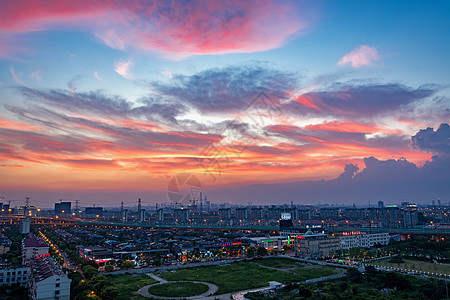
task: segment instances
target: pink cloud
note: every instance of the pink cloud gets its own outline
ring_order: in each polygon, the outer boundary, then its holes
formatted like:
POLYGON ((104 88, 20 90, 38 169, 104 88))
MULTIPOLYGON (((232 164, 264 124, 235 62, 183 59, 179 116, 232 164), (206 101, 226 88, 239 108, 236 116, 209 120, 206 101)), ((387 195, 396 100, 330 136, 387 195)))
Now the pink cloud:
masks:
POLYGON ((116 72, 120 75, 128 79, 132 79, 133 78, 133 74, 131 73, 130 69, 133 65, 133 62, 130 60, 126 61, 119 61, 115 63, 114 68, 115 72, 116 72))
POLYGON ((123 50, 130 47, 181 57, 196 54, 243 53, 268 50, 281 46, 288 37, 305 28, 308 22, 300 13, 296 3, 292 1, 275 2, 270 0, 252 1, 231 0, 227 1, 192 1, 182 4, 177 1, 167 1, 157 0, 152 2, 130 1, 90 1, 86 0, 72 1, 47 1, 15 0, 6 2, 6 8, 0 12, 0 30, 7 32, 26 32, 42 30, 77 28, 93 32, 98 39, 110 47, 123 50))
POLYGON ((365 66, 371 66, 375 65, 375 62, 379 59, 378 52, 376 48, 365 45, 362 45, 357 48, 353 50, 349 53, 343 56, 337 65, 344 65, 351 64, 352 68, 357 68, 365 66))
POLYGON ((22 73, 23 72, 16 73, 16 72, 13 67, 10 67, 10 69, 11 75, 13 79, 17 84, 22 85, 26 85, 26 83, 21 79, 22 73))

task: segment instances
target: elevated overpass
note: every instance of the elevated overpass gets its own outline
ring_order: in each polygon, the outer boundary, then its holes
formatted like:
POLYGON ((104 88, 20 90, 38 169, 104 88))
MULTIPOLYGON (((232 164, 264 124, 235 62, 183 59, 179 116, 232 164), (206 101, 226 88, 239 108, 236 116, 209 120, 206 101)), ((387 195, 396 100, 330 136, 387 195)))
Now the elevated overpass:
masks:
MULTIPOLYGON (((93 219, 94 220, 75 218, 63 217, 59 218, 51 217, 32 217, 30 222, 34 225, 79 226, 94 226, 117 227, 147 228, 152 229, 157 229, 212 230, 247 231, 252 231, 273 232, 278 233, 279 226, 255 225, 230 225, 208 224, 168 224, 128 222, 124 222, 112 221, 93 219)), ((318 230, 323 230, 328 233, 336 233, 352 231, 357 231, 369 233, 387 232, 391 234, 431 235, 450 235, 450 228, 431 228, 427 227, 417 228, 377 228, 355 227, 325 227, 318 230)), ((19 225, 20 220, 25 216, 9 215, 10 216, 0 216, 0 225, 19 225)), ((305 230, 303 227, 298 230, 305 230)))
MULTIPOLYGON (((77 220, 74 224, 78 225, 91 226, 137 227, 143 228, 164 229, 182 229, 205 230, 209 230, 252 231, 279 232, 279 227, 277 226, 240 225, 227 225, 205 224, 167 224, 147 223, 127 222, 129 223, 119 222, 113 222, 92 220, 77 220)), ((450 228, 446 229, 440 228, 372 228, 350 227, 326 227, 319 229, 329 233, 335 233, 353 231, 357 231, 369 233, 387 232, 391 234, 401 234, 424 235, 450 235, 450 228)), ((299 228, 299 230, 307 230, 303 228, 299 228)))

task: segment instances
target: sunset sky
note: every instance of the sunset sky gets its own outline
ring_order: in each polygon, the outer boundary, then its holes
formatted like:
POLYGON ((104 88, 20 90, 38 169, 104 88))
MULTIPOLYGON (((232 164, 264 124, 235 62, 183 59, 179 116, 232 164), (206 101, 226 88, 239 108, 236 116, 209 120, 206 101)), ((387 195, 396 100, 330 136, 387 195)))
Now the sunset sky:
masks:
POLYGON ((427 203, 440 197, 445 204, 450 200, 450 67, 450 1, 113 1, 3 0, 0 12, 0 197, 22 206, 27 195, 33 204, 50 208, 57 199, 80 200, 81 205, 117 206, 122 201, 132 206, 140 196, 145 204, 169 202, 166 192, 169 180, 178 173, 195 173, 212 202, 267 204, 286 203, 306 204, 329 203, 366 205, 370 201, 427 203))

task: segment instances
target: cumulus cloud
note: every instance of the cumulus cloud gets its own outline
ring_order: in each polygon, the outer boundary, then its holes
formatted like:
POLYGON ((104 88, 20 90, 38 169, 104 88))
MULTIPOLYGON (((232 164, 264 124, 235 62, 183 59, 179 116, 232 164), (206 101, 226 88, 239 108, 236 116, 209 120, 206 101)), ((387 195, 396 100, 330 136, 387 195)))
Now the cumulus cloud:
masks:
POLYGON ((130 70, 133 65, 133 62, 130 60, 125 60, 127 61, 121 60, 123 61, 119 61, 114 64, 114 71, 118 73, 120 75, 128 79, 133 79, 134 76, 133 75, 130 70))
POLYGON ((415 135, 411 137, 411 144, 412 148, 421 151, 429 152, 446 158, 450 158, 450 128, 449 124, 442 123, 436 131, 430 127, 421 130, 415 135))
POLYGON ((378 52, 376 48, 365 45, 361 45, 342 57, 338 64, 339 65, 345 65, 350 64, 353 68, 357 68, 365 66, 373 66, 379 59, 378 52))

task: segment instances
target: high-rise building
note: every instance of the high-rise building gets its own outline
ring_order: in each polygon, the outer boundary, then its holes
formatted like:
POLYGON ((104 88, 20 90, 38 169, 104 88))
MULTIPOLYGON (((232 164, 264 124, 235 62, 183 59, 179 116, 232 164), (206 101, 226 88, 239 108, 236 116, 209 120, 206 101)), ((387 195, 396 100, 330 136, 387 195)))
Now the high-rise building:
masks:
POLYGON ((71 202, 61 202, 59 203, 55 203, 55 206, 54 211, 56 215, 61 214, 70 214, 71 212, 71 202))
POLYGON ((28 215, 25 219, 20 220, 20 233, 22 234, 26 234, 30 233, 31 219, 28 215))
POLYGON ((102 216, 103 214, 103 207, 86 207, 85 209, 85 213, 86 215, 95 217, 98 216, 102 216))
POLYGON ((174 216, 175 222, 183 224, 183 223, 187 223, 188 219, 189 211, 190 210, 182 208, 178 208, 174 210, 174 216))
POLYGON ((220 208, 219 211, 219 219, 222 221, 226 221, 231 219, 231 209, 229 208, 220 208))

